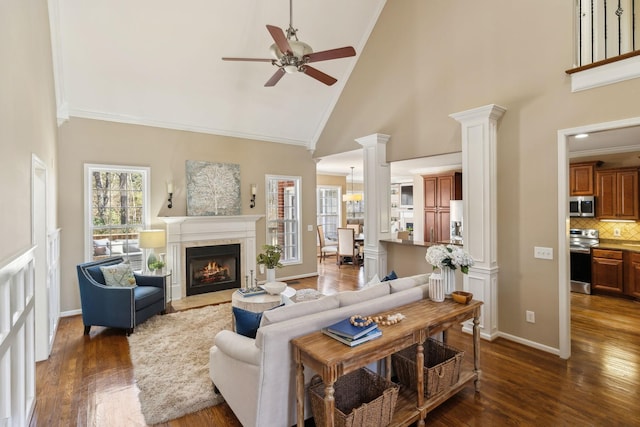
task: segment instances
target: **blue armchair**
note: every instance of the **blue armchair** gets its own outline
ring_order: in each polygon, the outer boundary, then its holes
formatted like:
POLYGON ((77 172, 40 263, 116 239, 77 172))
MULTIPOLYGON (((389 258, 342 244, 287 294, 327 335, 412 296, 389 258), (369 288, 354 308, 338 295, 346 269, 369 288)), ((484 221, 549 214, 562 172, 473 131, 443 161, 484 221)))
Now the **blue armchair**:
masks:
POLYGON ((134 327, 158 313, 164 313, 166 308, 166 298, 165 281, 163 277, 135 275, 137 286, 118 287, 106 286, 104 276, 100 267, 123 263, 123 258, 115 257, 81 264, 77 265, 77 270, 85 335, 89 334, 92 325, 127 329, 127 336, 132 332, 134 327))

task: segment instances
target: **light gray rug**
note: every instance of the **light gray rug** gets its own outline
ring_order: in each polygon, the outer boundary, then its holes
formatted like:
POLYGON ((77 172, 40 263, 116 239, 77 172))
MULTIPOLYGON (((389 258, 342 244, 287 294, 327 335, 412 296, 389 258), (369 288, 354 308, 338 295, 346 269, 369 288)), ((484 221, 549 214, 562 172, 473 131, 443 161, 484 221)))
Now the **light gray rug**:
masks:
POLYGON ((135 379, 139 390, 139 398, 143 415, 147 424, 158 424, 223 402, 222 396, 215 394, 209 375, 209 349, 213 345, 215 336, 221 329, 231 329, 231 304, 228 303, 164 315, 155 316, 137 327, 128 338, 135 379))

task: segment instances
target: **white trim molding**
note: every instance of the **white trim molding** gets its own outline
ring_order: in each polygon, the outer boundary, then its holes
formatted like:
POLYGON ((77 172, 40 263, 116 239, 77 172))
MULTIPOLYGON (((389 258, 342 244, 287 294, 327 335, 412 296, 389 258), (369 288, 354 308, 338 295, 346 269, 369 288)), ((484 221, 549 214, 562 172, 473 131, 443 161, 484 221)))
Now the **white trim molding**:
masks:
POLYGON ((577 92, 603 86, 628 80, 640 77, 640 55, 581 71, 576 72, 571 74, 571 92, 577 92))

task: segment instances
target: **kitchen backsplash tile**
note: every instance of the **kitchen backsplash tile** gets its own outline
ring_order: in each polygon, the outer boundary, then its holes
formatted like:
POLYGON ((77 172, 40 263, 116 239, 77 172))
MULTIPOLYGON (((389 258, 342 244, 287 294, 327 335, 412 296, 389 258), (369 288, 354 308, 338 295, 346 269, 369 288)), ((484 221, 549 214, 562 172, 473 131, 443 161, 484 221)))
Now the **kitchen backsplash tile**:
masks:
POLYGON ((570 218, 570 228, 587 228, 599 230, 599 238, 604 239, 623 240, 627 241, 631 240, 640 241, 640 224, 636 222, 632 223, 626 222, 604 222, 591 218, 570 218), (620 236, 614 236, 614 229, 620 229, 620 236))

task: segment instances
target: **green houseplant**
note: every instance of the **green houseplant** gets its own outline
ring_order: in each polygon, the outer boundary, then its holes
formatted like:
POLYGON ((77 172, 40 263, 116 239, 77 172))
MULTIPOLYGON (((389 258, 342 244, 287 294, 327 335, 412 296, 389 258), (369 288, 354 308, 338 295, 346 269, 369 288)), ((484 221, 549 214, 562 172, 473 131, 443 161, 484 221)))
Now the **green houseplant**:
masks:
POLYGON ((267 282, 271 282, 275 281, 275 268, 279 268, 283 266, 280 262, 282 248, 278 245, 263 245, 262 248, 263 252, 259 254, 256 259, 257 263, 260 267, 261 275, 264 271, 265 267, 267 270, 267 282))

